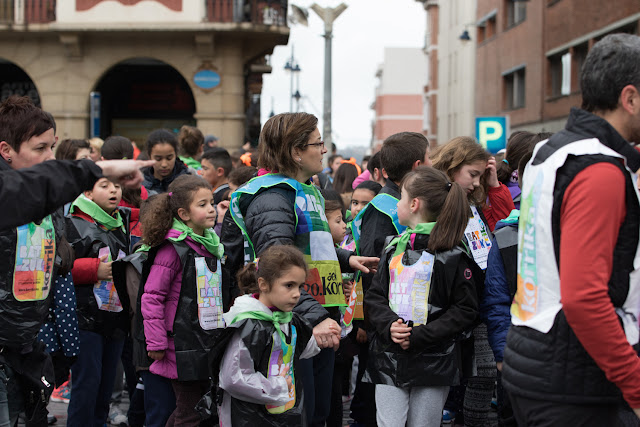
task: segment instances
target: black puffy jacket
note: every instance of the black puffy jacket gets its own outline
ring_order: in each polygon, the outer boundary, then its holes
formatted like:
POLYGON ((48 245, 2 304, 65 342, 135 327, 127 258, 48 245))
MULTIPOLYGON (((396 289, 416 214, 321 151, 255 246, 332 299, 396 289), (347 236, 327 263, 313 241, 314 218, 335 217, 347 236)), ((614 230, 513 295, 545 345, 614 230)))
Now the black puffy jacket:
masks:
MULTIPOLYGON (((257 256, 265 249, 274 244, 293 245, 295 237, 296 218, 294 208, 296 194, 288 184, 282 184, 260 191, 253 196, 247 195, 241 199, 239 207, 243 215, 245 224, 257 256)), ((329 313, 312 297, 303 290, 299 302, 294 311, 302 315, 314 326, 329 317, 329 313)), ((221 234, 226 254, 232 254, 236 257, 243 253, 242 247, 238 248, 240 244, 244 244, 237 234, 230 232, 235 226, 237 233, 241 233, 233 221, 228 221, 226 217, 221 234)), ((341 249, 336 250, 342 272, 350 272, 349 257, 354 253, 341 249)), ((226 261, 232 265, 238 265, 238 261, 236 259, 226 261)), ((236 275, 232 271, 232 276, 236 275)))
MULTIPOLYGON (((395 250, 394 246, 386 248, 382 255, 378 269, 371 286, 364 299, 365 314, 376 331, 371 341, 367 370, 368 381, 375 383, 401 387, 457 385, 460 379, 459 352, 458 342, 464 332, 472 329, 478 317, 481 286, 476 280, 483 277, 481 270, 469 255, 460 247, 436 253, 431 279, 428 298, 429 310, 426 324, 413 327, 410 337, 410 347, 406 351, 391 340, 390 327, 399 317, 389 306, 389 288, 390 280, 389 265, 395 250)), ((429 235, 416 234, 413 250, 408 247, 403 256, 403 264, 413 265, 427 249, 429 235)))
POLYGON ((170 184, 179 176, 190 173, 188 168, 180 159, 176 158, 173 173, 167 177, 161 180, 157 179, 154 175, 153 167, 148 167, 143 170, 143 175, 144 179, 142 184, 148 191, 150 196, 153 195, 167 192, 170 184))

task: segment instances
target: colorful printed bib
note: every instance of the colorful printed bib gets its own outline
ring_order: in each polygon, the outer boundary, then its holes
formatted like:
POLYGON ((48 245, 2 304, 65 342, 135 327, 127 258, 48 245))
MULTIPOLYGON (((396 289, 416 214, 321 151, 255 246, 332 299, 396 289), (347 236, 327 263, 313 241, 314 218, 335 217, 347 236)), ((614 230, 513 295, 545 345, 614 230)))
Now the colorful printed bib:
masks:
MULTIPOLYGON (((93 292, 97 305, 100 310, 111 312, 121 312, 123 308, 117 292, 116 287, 113 281, 101 280, 94 284, 93 292)), ((109 247, 104 247, 99 249, 99 258, 106 256, 108 257, 102 262, 111 262, 112 259, 109 247)), ((118 259, 124 258, 126 255, 121 249, 118 254, 118 259)))
POLYGON ((427 323, 429 307, 429 294, 435 256, 425 251, 414 265, 405 265, 402 260, 404 253, 399 254, 391 259, 389 267, 390 278, 389 289, 389 304, 391 309, 401 318, 406 322, 412 320, 415 325, 423 325, 427 323))
POLYGON ((295 379, 293 365, 294 355, 297 338, 297 332, 295 326, 291 325, 291 344, 288 344, 282 339, 280 334, 276 330, 273 334, 273 342, 269 360, 269 364, 267 377, 281 376, 286 379, 290 379, 291 384, 289 387, 289 400, 284 406, 266 405, 267 411, 272 414, 280 414, 295 407, 296 397, 296 392, 295 379))
POLYGON ((55 232, 51 216, 47 216, 40 224, 31 223, 23 225, 17 228, 17 243, 13 279, 13 294, 15 299, 20 302, 33 301, 41 301, 46 299, 51 289, 52 280, 56 249, 55 240, 55 232))
POLYGON ((490 236, 487 230, 486 225, 480 216, 476 207, 472 205, 471 209, 473 216, 470 218, 464 233, 466 242, 474 260, 482 270, 486 270, 489 251, 492 245, 490 236))
POLYGON ((212 272, 207 265, 204 257, 195 257, 198 314, 199 323, 203 330, 210 330, 225 327, 223 316, 224 311, 222 298, 221 261, 217 258, 217 267, 216 272, 212 272))
POLYGON ((296 198, 294 210, 296 217, 296 234, 294 243, 304 254, 309 267, 309 275, 304 286, 305 290, 324 306, 346 306, 342 285, 342 276, 333 241, 324 211, 324 199, 315 186, 300 183, 283 175, 275 174, 267 174, 253 179, 233 193, 230 207, 232 217, 245 236, 245 240, 251 246, 252 260, 255 256, 255 249, 248 235, 242 214, 239 207, 240 199, 245 195, 252 195, 263 189, 286 183, 296 192, 296 198))

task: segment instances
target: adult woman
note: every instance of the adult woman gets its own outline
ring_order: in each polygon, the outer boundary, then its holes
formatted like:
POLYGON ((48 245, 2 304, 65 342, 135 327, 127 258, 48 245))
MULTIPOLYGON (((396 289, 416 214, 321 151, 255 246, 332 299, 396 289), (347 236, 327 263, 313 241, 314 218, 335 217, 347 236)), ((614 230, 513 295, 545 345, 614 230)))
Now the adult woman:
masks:
POLYGON ((319 191, 311 182, 312 176, 322 171, 323 155, 327 152, 317 127, 317 117, 306 113, 285 113, 270 118, 263 127, 259 141, 259 176, 234 192, 231 204, 231 215, 244 234, 252 251, 249 257, 257 256, 271 244, 291 244, 302 250, 309 264, 310 272, 304 287, 312 296, 305 292, 294 310, 302 314, 314 327, 314 335, 320 347, 326 349, 302 367, 307 414, 310 424, 323 426, 329 411, 334 353, 330 348, 338 345, 339 326, 323 307, 334 307, 345 304, 340 272, 358 269, 368 272, 367 266, 375 268, 379 258, 356 257, 351 252, 335 248, 324 213, 324 200, 319 191))
POLYGON ((176 137, 171 131, 164 129, 156 129, 150 133, 147 139, 145 147, 150 159, 155 160, 157 164, 148 168, 143 171, 144 177, 143 185, 148 191, 150 196, 152 195, 166 192, 168 187, 178 176, 189 173, 187 166, 181 160, 177 159, 178 147, 178 143, 176 137))

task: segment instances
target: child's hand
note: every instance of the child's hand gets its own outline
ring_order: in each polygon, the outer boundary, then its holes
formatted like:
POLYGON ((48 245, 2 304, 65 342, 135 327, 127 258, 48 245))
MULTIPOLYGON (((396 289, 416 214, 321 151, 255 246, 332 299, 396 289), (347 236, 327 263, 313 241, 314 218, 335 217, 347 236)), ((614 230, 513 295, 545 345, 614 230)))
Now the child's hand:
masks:
POLYGON ((112 261, 108 262, 103 262, 109 257, 106 255, 102 257, 101 256, 97 272, 97 276, 98 280, 113 280, 112 273, 112 261))
POLYGON ((163 359, 165 355, 165 351, 164 350, 162 351, 148 351, 148 356, 152 359, 158 361, 163 359))
POLYGON ((491 187, 500 187, 500 182, 498 181, 497 174, 496 162, 495 157, 491 157, 488 161, 486 168, 487 180, 487 184, 491 187))
POLYGON ((401 348, 404 350, 408 350, 410 346, 410 341, 407 337, 407 339, 401 343, 400 344, 401 348))
POLYGON ((349 281, 343 281, 343 291, 345 299, 345 301, 348 305, 350 298, 350 297, 353 287, 353 282, 349 281))
POLYGON ((222 223, 225 215, 228 209, 229 209, 230 201, 226 200, 224 200, 219 203, 216 206, 217 219, 216 223, 222 223))
MULTIPOLYGON (((409 327, 404 324, 402 319, 398 319, 398 320, 392 323, 390 329, 390 334, 393 342, 401 345, 406 340, 408 341, 412 328, 409 327)), ((408 343, 407 346, 408 349, 408 343)))
POLYGON ((361 328, 358 328, 356 335, 356 341, 359 343, 363 344, 367 342, 367 336, 366 331, 361 328))

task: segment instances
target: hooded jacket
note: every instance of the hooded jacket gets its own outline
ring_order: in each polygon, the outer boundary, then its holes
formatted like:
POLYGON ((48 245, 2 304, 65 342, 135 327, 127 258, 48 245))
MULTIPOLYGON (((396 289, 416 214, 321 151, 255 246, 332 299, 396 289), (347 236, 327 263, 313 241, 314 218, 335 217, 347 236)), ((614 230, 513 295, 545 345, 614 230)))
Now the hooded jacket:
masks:
POLYGON ((303 387, 297 376, 297 363, 300 358, 310 358, 320 352, 312 333, 311 325, 301 317, 294 313, 291 322, 280 325, 288 344, 294 345, 293 354, 286 361, 280 336, 271 322, 249 318, 233 322, 239 314, 251 311, 258 311, 271 315, 273 312, 252 295, 245 295, 236 299, 234 305, 224 316, 227 326, 236 330, 227 347, 220 366, 219 387, 225 392, 219 412, 220 426, 297 426, 306 424, 303 415, 303 387), (294 400, 292 407, 283 411, 281 407, 294 400), (289 388, 285 375, 290 377, 293 387, 289 388), (293 363, 292 372, 290 368, 289 363, 293 363))
POLYGON ((428 314, 425 324, 412 327, 409 350, 405 350, 391 340, 390 325, 401 317, 390 308, 390 266, 396 246, 388 246, 382 255, 374 280, 364 299, 365 316, 375 330, 370 345, 366 380, 373 383, 402 387, 455 385, 459 383, 460 373, 457 341, 463 333, 472 329, 478 317, 478 294, 481 288, 475 280, 483 276, 481 270, 462 247, 433 254, 427 250, 429 235, 417 233, 402 256, 402 264, 413 265, 426 253, 427 258, 434 257, 428 292, 428 314))
POLYGON ((190 173, 188 168, 180 159, 176 158, 174 168, 171 174, 162 180, 157 179, 154 175, 153 167, 148 167, 143 170, 143 186, 148 190, 149 196, 167 192, 169 186, 178 176, 190 173))

